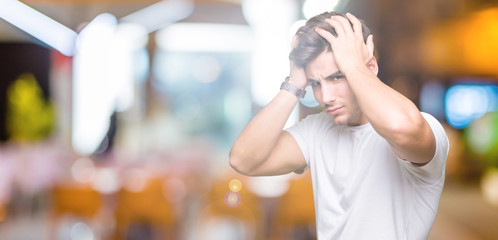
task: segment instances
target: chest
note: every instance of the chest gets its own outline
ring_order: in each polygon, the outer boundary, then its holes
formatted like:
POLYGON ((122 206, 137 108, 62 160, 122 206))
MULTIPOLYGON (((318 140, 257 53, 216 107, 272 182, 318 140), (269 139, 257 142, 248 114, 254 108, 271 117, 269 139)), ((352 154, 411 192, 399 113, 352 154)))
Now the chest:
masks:
POLYGON ((321 141, 316 146, 313 152, 313 156, 310 162, 311 167, 315 180, 319 180, 321 187, 332 194, 342 195, 351 191, 358 191, 366 186, 372 187, 384 183, 393 181, 400 178, 401 171, 399 163, 386 140, 379 136, 376 132, 368 131, 346 131, 342 131, 330 132, 320 137, 321 141))

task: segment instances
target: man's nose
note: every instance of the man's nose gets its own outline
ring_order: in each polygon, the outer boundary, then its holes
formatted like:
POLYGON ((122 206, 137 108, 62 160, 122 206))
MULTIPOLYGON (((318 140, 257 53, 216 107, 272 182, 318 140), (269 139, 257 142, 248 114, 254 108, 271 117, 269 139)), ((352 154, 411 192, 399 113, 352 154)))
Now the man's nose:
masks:
POLYGON ((336 96, 335 89, 334 87, 327 84, 323 84, 321 89, 322 93, 322 101, 325 103, 333 102, 336 100, 336 96))

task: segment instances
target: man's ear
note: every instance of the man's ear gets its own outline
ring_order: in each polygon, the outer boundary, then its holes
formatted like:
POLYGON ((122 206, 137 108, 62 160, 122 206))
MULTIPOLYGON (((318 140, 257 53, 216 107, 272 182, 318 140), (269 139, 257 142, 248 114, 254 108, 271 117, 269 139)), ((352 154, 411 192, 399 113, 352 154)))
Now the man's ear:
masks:
POLYGON ((368 68, 376 75, 378 74, 378 64, 376 58, 374 54, 374 50, 373 35, 369 35, 367 38, 366 43, 371 59, 370 60, 367 64, 368 68))
POLYGON ((366 43, 366 45, 368 49, 370 56, 373 57, 374 55, 374 50, 373 35, 369 35, 367 38, 366 43))
POLYGON ((376 76, 378 73, 378 64, 376 59, 374 55, 367 64, 367 66, 376 76))

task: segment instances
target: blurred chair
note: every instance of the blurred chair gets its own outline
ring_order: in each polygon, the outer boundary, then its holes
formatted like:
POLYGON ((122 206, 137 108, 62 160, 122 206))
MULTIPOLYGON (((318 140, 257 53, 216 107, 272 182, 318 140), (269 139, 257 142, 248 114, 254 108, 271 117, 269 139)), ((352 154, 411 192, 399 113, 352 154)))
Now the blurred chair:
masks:
POLYGON ((0 223, 2 223, 7 217, 7 212, 5 206, 1 201, 0 204, 0 223))
POLYGON ((275 211, 271 221, 271 232, 272 240, 305 240, 316 239, 316 224, 314 204, 313 193, 310 171, 307 171, 301 175, 296 175, 289 183, 289 190, 277 201, 275 211))
POLYGON ((116 224, 115 233, 115 239, 135 239, 139 240, 156 239, 175 239, 175 216, 171 204, 167 199, 165 194, 164 179, 160 178, 152 178, 147 180, 144 188, 137 191, 133 191, 123 188, 117 193, 115 213, 116 224))
MULTIPOLYGON (((93 231, 89 234, 99 237, 99 233, 95 229, 91 229, 92 223, 96 222, 103 203, 102 197, 99 192, 95 190, 88 185, 73 184, 64 185, 61 184, 54 186, 51 192, 51 198, 52 202, 51 206, 50 215, 51 228, 49 232, 49 239, 61 239, 68 237, 63 234, 67 232, 64 228, 66 222, 83 222, 86 226, 90 226, 88 231, 93 231)), ((70 233, 66 233, 67 236, 70 233)))
POLYGON ((205 240, 209 240, 213 239, 220 240, 230 240, 234 239, 243 240, 257 240, 264 239, 265 231, 264 211, 256 195, 249 191, 245 186, 245 181, 242 175, 238 175, 230 174, 214 181, 211 187, 208 191, 207 200, 208 202, 200 215, 197 224, 197 237, 194 239, 205 240), (238 187, 236 191, 231 191, 229 186, 230 180, 237 179, 242 183, 242 187, 238 187))

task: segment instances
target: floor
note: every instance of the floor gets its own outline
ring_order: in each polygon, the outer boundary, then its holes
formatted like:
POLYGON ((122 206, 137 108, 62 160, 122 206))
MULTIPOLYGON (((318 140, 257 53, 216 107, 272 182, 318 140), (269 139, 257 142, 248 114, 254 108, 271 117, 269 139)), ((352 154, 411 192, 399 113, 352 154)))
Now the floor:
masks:
MULTIPOLYGON (((437 216, 428 240, 445 240, 449 239, 454 240, 488 240, 498 239, 498 206, 493 206, 484 201, 478 186, 467 186, 446 184, 442 195, 437 216)), ((43 213, 29 218, 23 218, 6 221, 0 223, 0 239, 13 240, 30 240, 47 239, 48 224, 43 213)))
POLYGON ((446 184, 445 188, 442 195, 437 216, 428 240, 442 240, 446 239, 457 240, 494 240, 498 239, 498 206, 494 206, 484 201, 479 187, 475 185, 470 186, 466 186, 451 184, 446 184))

